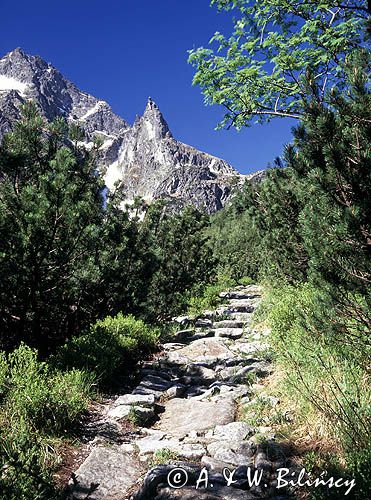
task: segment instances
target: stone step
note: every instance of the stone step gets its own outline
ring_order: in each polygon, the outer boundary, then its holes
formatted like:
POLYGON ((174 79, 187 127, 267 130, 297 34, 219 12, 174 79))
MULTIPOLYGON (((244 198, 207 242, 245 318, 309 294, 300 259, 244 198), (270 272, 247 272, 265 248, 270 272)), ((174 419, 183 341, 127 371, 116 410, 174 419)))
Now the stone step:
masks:
POLYGON ((226 309, 223 313, 223 315, 226 315, 230 320, 239 321, 243 322, 244 324, 248 324, 251 322, 252 318, 252 313, 250 312, 241 312, 233 311, 226 309))
POLYGON ((241 300, 237 299, 233 299, 229 301, 229 303, 225 305, 230 309, 232 309, 236 311, 247 312, 251 312, 255 310, 256 308, 256 301, 255 301, 248 299, 241 300))
POLYGON ((216 328, 218 329, 214 329, 215 338, 216 337, 223 337, 233 339, 238 339, 242 337, 244 333, 244 329, 242 328, 216 328))
POLYGON ((213 329, 224 328, 243 328, 245 325, 246 324, 242 321, 234 320, 220 320, 222 321, 217 321, 213 323, 212 327, 213 329))
POLYGON ((260 296, 259 295, 253 292, 235 291, 232 291, 228 292, 223 292, 219 294, 219 297, 225 299, 236 299, 240 300, 247 299, 252 299, 257 298, 260 296))
POLYGON ((82 500, 88 498, 100 499, 127 498, 127 495, 133 487, 141 475, 141 471, 142 467, 133 453, 128 453, 128 446, 113 445, 111 446, 102 446, 94 448, 88 457, 75 473, 74 478, 70 483, 68 492, 72 494, 71 498, 82 500))

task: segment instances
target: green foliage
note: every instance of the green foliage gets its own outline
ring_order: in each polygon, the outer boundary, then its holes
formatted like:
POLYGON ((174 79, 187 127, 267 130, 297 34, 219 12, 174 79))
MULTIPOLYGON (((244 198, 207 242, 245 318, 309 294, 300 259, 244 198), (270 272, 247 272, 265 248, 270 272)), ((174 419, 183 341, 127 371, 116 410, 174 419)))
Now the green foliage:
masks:
POLYGON ((46 363, 38 361, 37 352, 24 345, 22 345, 8 356, 8 370, 6 384, 5 401, 3 409, 6 413, 11 413, 14 426, 16 422, 26 421, 35 428, 42 429, 46 432, 58 434, 68 427, 86 407, 88 402, 93 378, 85 373, 75 370, 63 373, 59 372, 52 372, 46 363))
MULTIPOLYGON (((70 337, 78 335, 98 319, 124 311, 154 322, 170 317, 185 308, 184 294, 198 283, 205 285, 209 281, 213 263, 210 248, 203 230, 208 224, 208 217, 192 207, 186 208, 182 214, 173 215, 164 202, 156 203, 149 209, 144 221, 122 210, 122 194, 119 189, 103 198, 104 183, 101 176, 97 175, 96 166, 99 150, 98 142, 89 154, 77 144, 83 137, 83 130, 73 125, 70 131, 61 117, 47 125, 39 114, 35 105, 29 103, 24 106, 22 118, 5 138, 0 148, 0 321, 1 328, 0 345, 8 351, 23 341, 38 348, 45 356, 70 337)), ((137 199, 135 206, 142 206, 137 199)))
POLYGON ((260 124, 274 117, 288 117, 299 118, 305 114, 303 106, 309 95, 315 95, 321 102, 325 101, 328 89, 337 87, 342 91, 345 87, 345 65, 347 59, 354 49, 367 46, 365 38, 365 22, 368 17, 367 2, 363 0, 336 2, 329 0, 318 2, 279 0, 214 0, 210 2, 221 10, 236 10, 239 14, 233 19, 234 29, 230 37, 216 32, 209 43, 217 45, 215 50, 202 48, 190 51, 189 61, 197 70, 193 83, 200 86, 205 96, 205 103, 223 105, 227 110, 221 126, 227 124, 238 129, 251 123, 254 117, 260 124), (309 76, 309 86, 306 80, 309 76))
POLYGON ((0 464, 2 472, 0 479, 1 490, 6 493, 6 498, 14 499, 56 498, 57 494, 53 490, 50 471, 58 462, 58 455, 55 450, 54 442, 58 436, 63 436, 76 420, 78 416, 88 405, 93 379, 91 375, 76 370, 68 371, 63 373, 52 369, 46 362, 39 362, 36 351, 21 343, 20 347, 7 356, 1 352, 1 389, 0 412, 0 464))
POLYGON ((170 450, 166 448, 158 450, 153 454, 153 456, 150 462, 151 466, 153 467, 157 465, 166 464, 170 463, 171 461, 178 460, 181 458, 177 453, 170 450))
POLYGON ((206 286, 207 287, 198 286, 191 290, 190 296, 187 300, 188 306, 187 314, 196 317, 203 313, 206 310, 214 309, 223 302, 219 295, 219 294, 235 284, 228 276, 219 276, 217 282, 206 286))
POLYGON ((26 104, 23 109, 23 118, 14 126, 14 131, 5 137, 0 152, 0 231, 2 235, 0 245, 0 298, 1 306, 2 342, 5 347, 24 340, 45 348, 43 340, 47 334, 55 338, 68 332, 72 318, 76 316, 76 305, 82 292, 79 282, 80 276, 91 270, 91 259, 87 255, 93 252, 101 216, 102 190, 103 184, 95 172, 93 156, 83 158, 77 156, 68 148, 63 145, 67 138, 67 127, 60 118, 49 126, 45 125, 34 104, 26 104))
POLYGON ((52 498, 59 498, 57 491, 53 488, 50 468, 55 462, 55 458, 44 440, 24 426, 22 429, 8 429, 0 432, 0 465, 2 473, 0 479, 0 486, 3 498, 11 500, 38 500, 52 498))
POLYGON ((266 300, 259 319, 265 313, 272 328, 272 347, 276 354, 275 362, 282 368, 285 376, 282 390, 298 403, 301 416, 320 423, 323 431, 341 447, 349 474, 356 473, 364 485, 369 463, 369 421, 370 417, 369 360, 370 353, 369 334, 371 327, 370 307, 371 303, 370 284, 371 199, 370 112, 371 106, 367 72, 369 60, 360 53, 343 68, 347 75, 343 94, 334 89, 327 97, 325 106, 318 97, 310 98, 303 105, 304 115, 301 124, 293 130, 294 140, 286 149, 284 162, 278 161, 277 168, 271 169, 261 183, 248 185, 225 212, 212 219, 210 230, 212 240, 221 253, 220 266, 239 274, 238 262, 246 262, 248 274, 274 284, 274 291, 266 300), (223 244, 230 229, 236 228, 229 243, 223 244))
POLYGON ((159 329, 147 325, 142 321, 136 319, 132 316, 124 316, 120 313, 114 317, 108 317, 95 323, 87 333, 69 340, 65 345, 60 348, 55 360, 57 364, 64 367, 85 369, 94 374, 103 383, 110 381, 114 375, 120 371, 132 367, 137 360, 155 348, 159 335, 159 329))
POLYGON ((215 262, 205 229, 209 226, 209 217, 191 206, 185 208, 182 213, 174 215, 166 214, 166 205, 160 202, 150 209, 144 222, 144 229, 150 232, 155 240, 156 252, 159 258, 159 268, 154 274, 152 284, 149 291, 146 307, 150 318, 158 320, 169 319, 176 314, 186 309, 188 296, 196 285, 201 289, 211 281, 215 262))
POLYGON ((330 296, 308 284, 299 286, 274 289, 269 319, 272 330, 271 339, 277 354, 277 362, 284 368, 286 375, 285 384, 292 389, 290 393, 306 407, 310 404, 311 408, 323 415, 330 435, 340 442, 346 451, 363 449, 368 446, 369 431, 367 423, 371 415, 369 411, 371 399, 367 374, 367 365, 370 353, 363 350, 356 350, 353 344, 339 340, 346 339, 351 331, 354 336, 357 332, 350 318, 341 317, 330 296))

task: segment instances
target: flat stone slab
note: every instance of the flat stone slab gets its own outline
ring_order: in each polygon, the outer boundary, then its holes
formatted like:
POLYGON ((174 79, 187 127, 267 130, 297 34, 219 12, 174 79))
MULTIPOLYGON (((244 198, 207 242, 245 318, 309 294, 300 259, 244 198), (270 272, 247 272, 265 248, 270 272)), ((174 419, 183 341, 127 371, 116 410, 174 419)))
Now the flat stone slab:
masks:
POLYGON ((141 467, 134 457, 119 446, 115 446, 105 447, 101 446, 93 449, 88 457, 75 473, 77 479, 76 483, 70 483, 70 489, 73 493, 73 498, 80 500, 88 498, 91 500, 98 500, 102 499, 116 500, 127 498, 127 494, 141 475, 141 467))
POLYGON ((233 320, 225 320, 217 321, 213 323, 213 327, 214 329, 221 328, 241 328, 243 327, 245 323, 242 321, 235 320, 231 319, 233 320))
POLYGON ((125 405, 135 405, 139 406, 150 407, 154 405, 155 401, 154 396, 150 394, 146 395, 138 394, 126 394, 118 397, 114 402, 114 406, 125 405))
POLYGON ((222 359, 226 359, 233 356, 231 350, 227 347, 222 339, 210 338, 204 338, 193 341, 185 347, 174 352, 168 352, 167 357, 168 361, 175 363, 182 364, 186 362, 201 362, 206 358, 215 358, 215 360, 222 359))
POLYGON ((207 449, 210 456, 216 459, 230 464, 236 467, 240 465, 251 465, 256 449, 256 444, 248 442, 243 442, 239 441, 216 441, 208 445, 207 449))
POLYGON ((234 419, 236 405, 232 397, 227 396, 218 402, 204 401, 200 401, 193 399, 183 399, 175 398, 165 403, 165 412, 161 414, 161 419, 157 426, 158 429, 174 437, 182 438, 193 431, 200 432, 215 428, 218 425, 223 425, 232 422, 234 419))
POLYGON ((206 437, 211 437, 218 441, 237 441, 237 442, 246 440, 249 437, 254 434, 254 429, 245 422, 236 421, 225 425, 219 425, 215 427, 215 429, 206 434, 206 437))
POLYGON ((215 337, 224 337, 234 339, 238 339, 242 337, 244 333, 244 329, 242 328, 216 328, 215 330, 214 328, 215 337))
POLYGON ((178 455, 183 458, 190 460, 198 460, 206 454, 206 449, 201 444, 195 443, 184 443, 174 438, 168 438, 163 433, 150 435, 136 441, 135 443, 141 456, 151 455, 160 450, 168 450, 178 455))
POLYGON ((271 346, 268 343, 259 341, 253 341, 251 342, 237 343, 232 346, 231 345, 231 350, 238 353, 249 354, 260 351, 264 351, 270 349, 271 346))
POLYGON ((227 310, 221 312, 221 314, 225 314, 230 320, 240 321, 246 324, 250 323, 252 318, 252 313, 241 312, 231 311, 227 309, 227 310))

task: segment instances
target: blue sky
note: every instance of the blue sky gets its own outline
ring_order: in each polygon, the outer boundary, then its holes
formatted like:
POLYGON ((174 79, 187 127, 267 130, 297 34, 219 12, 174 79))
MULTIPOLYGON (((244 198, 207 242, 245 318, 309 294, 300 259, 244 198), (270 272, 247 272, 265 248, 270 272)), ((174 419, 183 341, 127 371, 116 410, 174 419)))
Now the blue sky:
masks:
POLYGON ((215 127, 223 115, 223 108, 205 107, 200 89, 191 85, 194 70, 187 62, 187 49, 206 45, 215 31, 230 33, 232 25, 230 14, 218 14, 215 8, 209 8, 209 0, 65 0, 61 1, 49 0, 18 1, 3 0, 1 7, 1 51, 2 55, 19 46, 28 53, 38 55, 50 62, 81 89, 109 102, 113 110, 132 124, 136 114, 142 114, 149 95, 157 102, 175 137, 202 150, 223 158, 243 173, 252 172, 263 168, 282 152, 283 145, 290 141, 293 121, 286 119, 274 120, 268 125, 256 125, 239 133, 232 130, 214 131, 215 127))

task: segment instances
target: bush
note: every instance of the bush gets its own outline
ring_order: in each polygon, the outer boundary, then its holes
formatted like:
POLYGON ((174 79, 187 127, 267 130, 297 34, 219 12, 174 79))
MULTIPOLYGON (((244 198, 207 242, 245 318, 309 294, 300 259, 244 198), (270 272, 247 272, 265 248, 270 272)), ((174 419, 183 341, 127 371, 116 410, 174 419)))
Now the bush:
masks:
POLYGON ((83 368, 95 374, 102 384, 107 382, 119 371, 137 361, 140 357, 154 349, 159 337, 159 329, 146 325, 143 321, 135 319, 132 315, 124 317, 120 312, 116 317, 108 317, 103 320, 98 321, 91 327, 89 332, 79 337, 74 337, 61 348, 56 359, 59 364, 71 368, 83 368))
MULTIPOLYGON (((369 438, 369 428, 367 423, 370 417, 370 393, 367 374, 367 358, 363 349, 355 349, 355 344, 345 341, 350 337, 363 339, 363 326, 356 327, 353 320, 332 301, 325 291, 319 290, 308 284, 297 286, 289 286, 275 290, 270 295, 269 323, 272 328, 271 341, 277 353, 277 361, 286 374, 282 389, 300 403, 302 416, 312 423, 317 421, 329 436, 342 447, 345 456, 350 454, 356 449, 358 453, 368 448, 369 438)), ((360 471, 363 466, 358 459, 357 466, 360 471)), ((354 302, 358 302, 357 298, 353 297, 354 302)), ((370 455, 360 453, 365 457, 370 455)))
POLYGON ((76 418, 88 405, 93 380, 93 376, 77 370, 62 372, 52 369, 48 363, 39 361, 37 351, 21 343, 20 347, 7 356, 0 351, 0 393, 1 397, 0 414, 0 487, 6 498, 13 500, 26 499, 56 498, 52 485, 51 470, 58 461, 58 456, 54 445, 59 435, 64 435, 64 431, 72 425, 76 418))
POLYGON ((218 295, 235 284, 235 281, 227 276, 219 276, 216 283, 205 286, 200 286, 193 288, 193 289, 186 300, 188 305, 187 314, 196 317, 203 313, 205 310, 212 309, 218 306, 223 301, 218 295))
POLYGON ((2 472, 0 476, 0 489, 2 493, 2 498, 9 500, 33 500, 53 498, 57 499, 57 493, 52 485, 51 468, 57 461, 53 449, 45 442, 45 438, 41 438, 36 432, 30 432, 30 429, 24 422, 16 428, 11 428, 1 429, 0 434, 0 469, 2 472))
POLYGON ((92 376, 78 370, 74 370, 64 373, 52 370, 47 363, 38 361, 36 351, 23 344, 8 356, 7 385, 6 393, 3 409, 4 414, 9 414, 14 426, 19 422, 24 421, 34 428, 50 433, 57 434, 72 424, 75 419, 87 406, 93 380, 92 376))
POLYGON ((254 284, 254 280, 252 278, 245 276, 237 280, 239 285, 248 286, 254 284))

